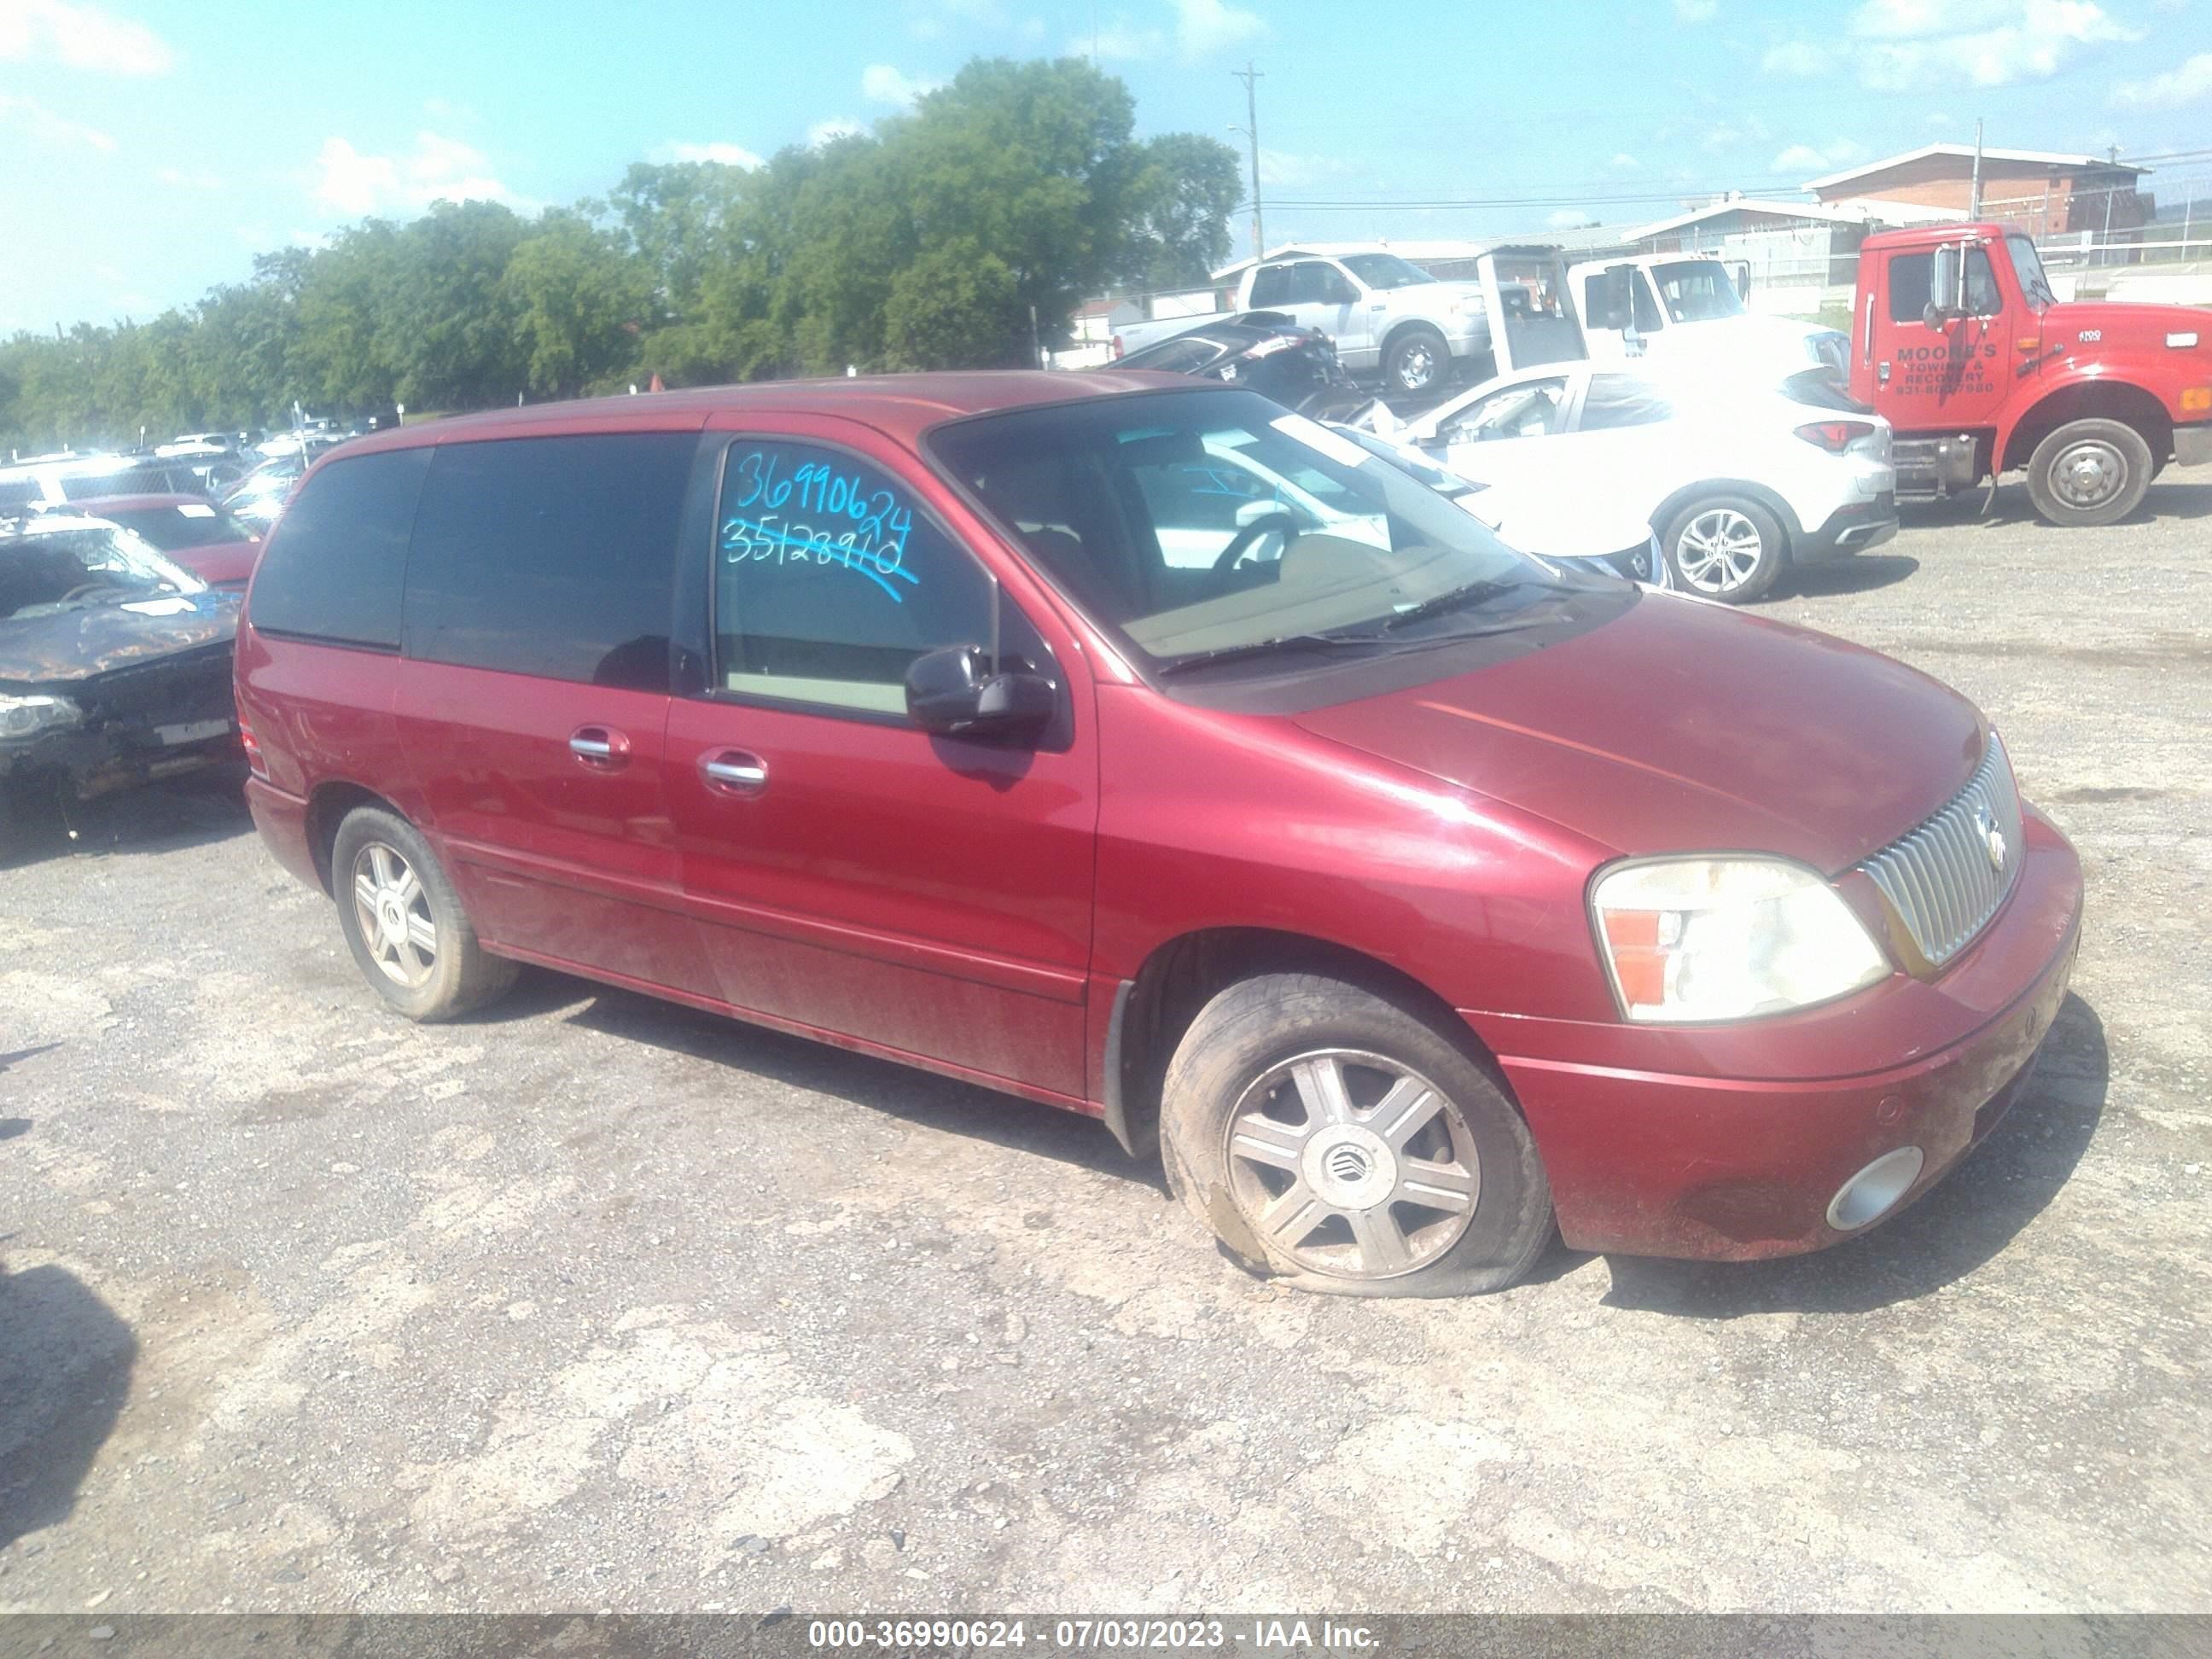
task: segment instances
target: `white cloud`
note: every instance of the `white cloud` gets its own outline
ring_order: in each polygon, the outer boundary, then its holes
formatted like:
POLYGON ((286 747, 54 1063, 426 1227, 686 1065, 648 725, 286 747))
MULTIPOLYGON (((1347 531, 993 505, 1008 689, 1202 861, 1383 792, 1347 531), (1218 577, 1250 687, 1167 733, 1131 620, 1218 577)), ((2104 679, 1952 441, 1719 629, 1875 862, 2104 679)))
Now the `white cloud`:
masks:
POLYGON ((212 191, 222 189, 225 182, 220 176, 204 169, 181 169, 174 167, 164 166, 156 169, 155 176, 158 181, 173 187, 212 191))
POLYGON ((1267 26, 1255 11, 1218 0, 1171 0, 1176 15, 1176 36, 1179 50, 1187 57, 1197 57, 1246 43, 1268 33, 1267 26))
POLYGON ((1102 61, 1140 61, 1161 57, 1168 49, 1168 38, 1161 28, 1134 24, 1126 14, 1117 13, 1093 33, 1072 36, 1067 46, 1068 55, 1082 57, 1095 55, 1102 61))
POLYGON ((1548 227, 1559 229, 1584 228, 1596 224, 1598 221, 1585 210, 1563 208, 1553 212, 1547 217, 1546 222, 1548 227))
POLYGON ((1334 155, 1299 154, 1262 147, 1258 151, 1259 176, 1263 187, 1295 187, 1346 175, 1354 170, 1351 164, 1334 155))
POLYGON ((1626 152, 1618 152, 1611 158, 1607 164, 1608 170, 1618 172, 1634 172, 1642 170, 1642 164, 1637 157, 1626 152))
POLYGON ((1786 148, 1775 156, 1769 168, 1778 173, 1794 174, 1798 173, 1823 174, 1864 160, 1869 154, 1864 147, 1850 141, 1837 140, 1820 147, 1798 143, 1786 148))
POLYGON ((810 147, 819 148, 842 138, 865 135, 866 129, 860 124, 848 118, 837 117, 816 123, 807 129, 806 142, 810 147))
POLYGON ((1811 78, 1825 73, 1830 62, 1830 52, 1823 46, 1811 42, 1800 40, 1783 43, 1771 49, 1763 56, 1761 68, 1767 73, 1811 78))
POLYGON ((2118 103, 2144 107, 2169 108, 2212 97, 2212 52, 2203 52, 2189 58, 2179 67, 2143 81, 2121 83, 2115 88, 2114 97, 2118 103))
POLYGON ((1674 0, 1674 9, 1678 19, 1686 23, 1700 24, 1711 21, 1717 13, 1717 0, 1674 0))
POLYGON ((891 64, 876 63, 864 68, 860 79, 861 94, 871 101, 896 107, 904 107, 941 85, 941 82, 909 76, 891 64))
POLYGON ((658 148, 655 155, 669 162, 712 162, 726 166, 750 169, 763 165, 763 157, 741 146, 727 142, 698 143, 672 141, 658 148))
POLYGON ((471 146, 425 130, 417 133, 414 150, 404 155, 378 155, 359 152, 343 137, 326 139, 316 158, 312 193, 321 204, 351 217, 392 210, 426 209, 434 200, 489 200, 526 210, 536 206, 489 173, 489 159, 471 146))
POLYGON ((1856 40, 1844 60, 1819 42, 1802 40, 1783 43, 1765 53, 1762 66, 1770 72, 1802 76, 1822 74, 1833 62, 1848 61, 1863 84, 1876 90, 1899 91, 1967 82, 1984 88, 2051 77, 2085 48, 2141 39, 2141 31, 2127 27, 2094 0, 1865 0, 1849 19, 1848 33, 1856 40))
POLYGON ((174 53, 159 36, 142 24, 113 17, 93 5, 71 3, 71 0, 0 0, 0 61, 20 62, 49 58, 73 68, 136 76, 161 75, 173 67, 174 53))
POLYGON ((37 100, 26 97, 0 93, 0 126, 12 126, 38 143, 61 149, 88 149, 109 154, 118 149, 117 141, 107 133, 60 114, 37 100))

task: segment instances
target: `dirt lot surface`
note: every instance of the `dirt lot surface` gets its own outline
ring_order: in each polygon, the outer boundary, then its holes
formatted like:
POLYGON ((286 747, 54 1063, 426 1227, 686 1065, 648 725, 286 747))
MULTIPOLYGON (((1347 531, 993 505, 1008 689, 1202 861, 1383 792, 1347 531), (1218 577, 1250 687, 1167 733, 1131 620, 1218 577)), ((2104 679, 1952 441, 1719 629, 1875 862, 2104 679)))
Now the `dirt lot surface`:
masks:
POLYGON ((1746 1268, 1551 1254, 1532 1283, 1498 1297, 1443 1304, 1321 1300, 1243 1277, 1091 1121, 544 974, 479 1023, 418 1030, 386 1014, 345 957, 329 903, 282 875, 224 788, 171 787, 88 815, 74 848, 51 829, 0 880, 0 1609, 1085 1608, 2212 1610, 2212 1233, 2208 1051, 2212 900, 2212 469, 2166 475, 2140 520, 2104 532, 2045 529, 2010 486, 1994 514, 1923 514, 1897 542, 1762 609, 1890 651, 1961 687, 2006 731, 2025 787, 2079 842, 2091 905, 2075 985, 2031 1091, 1977 1158, 1896 1224, 1828 1255, 1746 1268))

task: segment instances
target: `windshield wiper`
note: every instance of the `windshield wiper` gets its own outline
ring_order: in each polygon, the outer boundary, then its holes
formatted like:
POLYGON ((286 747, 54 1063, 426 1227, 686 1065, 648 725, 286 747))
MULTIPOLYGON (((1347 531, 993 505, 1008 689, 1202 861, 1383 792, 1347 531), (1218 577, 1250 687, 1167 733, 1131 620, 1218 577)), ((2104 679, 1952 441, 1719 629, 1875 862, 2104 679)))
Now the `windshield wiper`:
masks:
POLYGON ((1498 578, 1483 580, 1440 593, 1399 611, 1381 623, 1376 634, 1387 635, 1412 623, 1455 611, 1476 605, 1518 587, 1536 585, 1526 578, 1498 578))
POLYGON ((1156 672, 1165 678, 1197 667, 1275 654, 1301 647, 1342 648, 1347 647, 1372 647, 1381 642, 1377 635, 1297 633, 1237 645, 1214 648, 1178 656, 1158 667, 1156 672))

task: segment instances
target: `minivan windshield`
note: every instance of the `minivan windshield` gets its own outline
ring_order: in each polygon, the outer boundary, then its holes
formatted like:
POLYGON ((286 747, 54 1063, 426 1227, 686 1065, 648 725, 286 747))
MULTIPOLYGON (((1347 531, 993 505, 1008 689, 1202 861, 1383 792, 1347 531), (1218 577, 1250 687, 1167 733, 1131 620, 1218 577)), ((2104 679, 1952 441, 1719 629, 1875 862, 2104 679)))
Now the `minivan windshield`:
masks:
POLYGON ((1112 398, 981 417, 941 428, 928 441, 938 459, 1050 577, 1155 666, 1218 660, 1278 647, 1400 648, 1449 636, 1478 621, 1489 631, 1560 584, 1558 572, 1506 546, 1480 522, 1407 473, 1328 428, 1245 391, 1200 391, 1112 398))

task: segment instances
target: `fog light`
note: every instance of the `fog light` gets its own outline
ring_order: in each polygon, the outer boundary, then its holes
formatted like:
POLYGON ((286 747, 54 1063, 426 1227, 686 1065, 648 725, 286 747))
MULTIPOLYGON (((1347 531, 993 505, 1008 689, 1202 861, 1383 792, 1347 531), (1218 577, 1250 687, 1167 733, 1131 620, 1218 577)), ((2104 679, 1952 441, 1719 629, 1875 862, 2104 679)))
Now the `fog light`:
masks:
POLYGON ((1838 1231, 1852 1231, 1869 1226, 1890 1211, 1919 1176, 1924 1164, 1924 1154, 1917 1146, 1905 1146, 1878 1158, 1844 1183, 1833 1197, 1826 1214, 1829 1224, 1838 1231))

